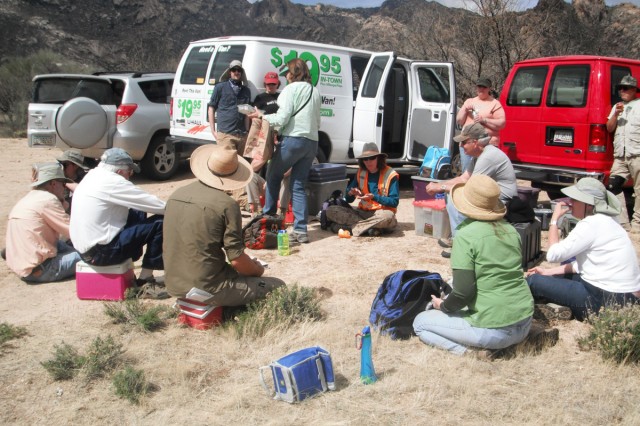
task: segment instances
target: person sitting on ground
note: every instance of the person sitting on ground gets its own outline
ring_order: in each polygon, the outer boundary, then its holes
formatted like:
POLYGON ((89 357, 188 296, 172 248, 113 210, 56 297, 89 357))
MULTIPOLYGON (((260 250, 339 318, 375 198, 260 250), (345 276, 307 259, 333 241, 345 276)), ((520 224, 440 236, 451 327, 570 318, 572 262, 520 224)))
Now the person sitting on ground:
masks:
POLYGON ((69 241, 69 217, 63 206, 65 183, 71 182, 65 176, 59 163, 42 163, 35 171, 34 181, 31 185, 32 189, 15 205, 9 214, 6 238, 6 264, 24 281, 29 284, 59 281, 75 276, 75 264, 80 260, 80 256, 71 245, 64 241, 69 241))
POLYGON ((379 235, 383 232, 390 232, 397 226, 397 220, 395 214, 399 201, 399 174, 386 164, 387 155, 379 152, 377 145, 373 143, 368 143, 364 145, 362 154, 358 158, 359 168, 355 176, 346 189, 346 201, 352 203, 357 197, 360 201, 356 209, 336 205, 328 207, 326 213, 328 221, 332 222, 332 230, 337 232, 339 228, 349 228, 354 236, 379 235))
POLYGON ((587 177, 579 180, 577 184, 560 190, 571 199, 570 203, 560 201, 556 203, 549 225, 547 257, 548 262, 564 262, 560 266, 552 268, 534 267, 528 271, 527 281, 535 298, 542 298, 550 302, 569 307, 576 318, 583 321, 590 312, 597 313, 601 307, 613 305, 623 306, 627 303, 637 303, 640 296, 640 271, 637 255, 627 233, 614 218, 621 213, 620 201, 596 179, 587 177), (564 240, 560 241, 559 236, 558 221, 571 209, 572 215, 580 221, 564 240))
MULTIPOLYGON (((490 177, 498 183, 500 190, 500 199, 506 206, 512 198, 517 197, 517 184, 515 172, 510 160, 500 149, 490 144, 491 138, 484 127, 479 122, 464 127, 460 135, 454 137, 466 154, 473 157, 466 170, 459 176, 444 182, 430 182, 426 187, 426 192, 431 195, 438 193, 449 192, 454 185, 466 182, 473 175, 482 174, 490 177)), ((455 238, 458 226, 466 217, 457 211, 452 203, 447 202, 447 207, 452 237, 455 238)), ((439 244, 446 248, 451 248, 452 241, 440 240, 439 244)), ((442 255, 446 258, 450 255, 448 251, 443 251, 442 255)))
POLYGON ((183 298, 192 288, 203 290, 213 295, 207 302, 218 306, 241 306, 265 297, 268 293, 285 284, 282 280, 271 277, 262 277, 265 269, 260 262, 244 253, 240 207, 225 191, 243 187, 252 177, 253 173, 248 162, 231 149, 216 145, 204 145, 194 151, 190 160, 191 170, 198 180, 176 190, 169 198, 166 208, 164 234, 165 284, 170 295, 183 298))
POLYGON ((520 237, 516 230, 503 219, 506 209, 500 198, 500 189, 496 182, 487 175, 472 175, 466 183, 457 183, 451 190, 451 200, 457 209, 467 217, 460 225, 451 256, 451 267, 453 271, 453 291, 445 300, 432 295, 432 309, 421 312, 413 322, 414 331, 423 343, 445 349, 459 355, 464 354, 470 347, 494 350, 505 348, 523 341, 528 334, 532 323, 533 299, 522 274, 520 237))
POLYGON ((146 251, 142 260, 142 267, 138 281, 154 282, 153 270, 164 270, 162 255, 162 230, 165 205, 164 201, 134 185, 130 180, 131 176, 141 171, 127 152, 120 148, 112 148, 105 151, 97 167, 89 171, 74 193, 74 206, 71 214, 70 227, 72 241, 86 263, 97 266, 105 266, 119 264, 130 258, 135 261, 141 258, 146 244, 146 251), (147 212, 154 215, 147 218, 147 212))
POLYGON ((69 213, 72 202, 72 194, 75 190, 78 184, 84 177, 89 168, 84 157, 78 149, 71 149, 63 152, 63 154, 59 157, 56 160, 62 165, 65 177, 71 180, 73 182, 69 182, 65 185, 68 191, 67 195, 65 197, 65 201, 69 202, 69 213))

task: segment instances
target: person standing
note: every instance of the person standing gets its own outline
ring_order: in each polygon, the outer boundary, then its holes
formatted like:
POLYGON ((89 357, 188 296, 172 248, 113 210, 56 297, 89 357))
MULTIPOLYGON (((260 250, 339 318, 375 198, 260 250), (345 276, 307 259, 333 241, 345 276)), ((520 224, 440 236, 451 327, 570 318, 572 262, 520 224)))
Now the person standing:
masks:
POLYGON ((629 179, 633 179, 635 198, 633 215, 630 219, 632 233, 640 233, 640 101, 637 97, 638 88, 636 78, 628 75, 623 77, 617 87, 622 102, 615 104, 610 113, 606 124, 608 132, 614 132, 614 161, 611 168, 609 189, 615 194, 619 193, 622 189, 622 185, 629 179))
POLYGON ((284 281, 271 277, 262 277, 264 268, 259 261, 250 258, 244 251, 242 232, 242 220, 239 206, 226 192, 245 186, 253 174, 250 165, 232 149, 215 145, 204 145, 193 151, 190 162, 192 171, 198 180, 176 190, 170 197, 167 203, 164 232, 165 281, 168 292, 175 297, 184 297, 193 287, 206 291, 213 296, 206 302, 219 306, 240 306, 265 297, 271 291, 283 285, 284 281))
POLYGON ((276 145, 275 151, 267 171, 267 186, 264 213, 273 215, 277 213, 278 194, 281 182, 287 170, 291 167, 291 186, 294 222, 291 240, 303 243, 310 243, 307 231, 307 223, 308 209, 305 187, 308 177, 309 170, 317 153, 319 136, 321 99, 318 91, 311 83, 311 74, 305 62, 300 59, 295 59, 288 62, 287 85, 278 98, 279 109, 276 113, 265 115, 258 111, 251 114, 250 118, 262 118, 268 121, 275 127, 279 127, 282 141, 276 145))
POLYGON ((12 208, 8 218, 6 240, 6 259, 8 267, 24 281, 29 284, 59 281, 75 276, 75 264, 80 260, 80 256, 68 242, 70 236, 69 227, 69 217, 63 206, 65 191, 65 183, 72 182, 64 174, 59 163, 43 163, 35 171, 35 180, 31 185, 32 189, 12 208))
MULTIPOLYGON (((489 143, 497 147, 499 146, 500 137, 499 139, 500 130, 504 128, 506 124, 506 119, 504 109, 498 100, 491 95, 492 83, 490 79, 485 77, 480 77, 476 82, 476 97, 467 99, 457 113, 456 120, 457 124, 463 127, 471 124, 478 123, 483 126, 490 137, 489 143)), ((460 151, 461 167, 463 173, 471 159, 464 151, 460 151)))

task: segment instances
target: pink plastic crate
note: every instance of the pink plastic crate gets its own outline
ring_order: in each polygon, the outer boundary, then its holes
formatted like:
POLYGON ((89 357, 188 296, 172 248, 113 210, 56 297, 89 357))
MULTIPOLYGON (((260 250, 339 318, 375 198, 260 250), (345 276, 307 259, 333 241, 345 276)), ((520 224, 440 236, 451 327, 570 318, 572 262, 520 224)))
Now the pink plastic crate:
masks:
POLYGON ((95 300, 124 300, 126 289, 134 285, 135 278, 132 261, 130 259, 120 264, 100 267, 93 266, 81 261, 76 264, 76 288, 78 299, 95 300))

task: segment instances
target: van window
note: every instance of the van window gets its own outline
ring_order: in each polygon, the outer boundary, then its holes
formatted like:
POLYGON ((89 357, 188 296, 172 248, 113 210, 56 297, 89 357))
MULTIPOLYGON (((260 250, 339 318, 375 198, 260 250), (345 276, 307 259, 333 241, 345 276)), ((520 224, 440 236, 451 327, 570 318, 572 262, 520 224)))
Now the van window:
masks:
POLYGON ((215 46, 195 46, 190 51, 184 64, 180 80, 180 84, 195 84, 199 85, 204 84, 206 73, 210 59, 215 49, 215 46))
POLYGON ((375 98, 377 94, 378 89, 383 74, 387 64, 389 60, 389 56, 380 56, 376 57, 371 65, 367 78, 365 81, 363 90, 361 96, 367 98, 375 98))
MULTIPOLYGON (((243 60, 246 48, 246 45, 220 45, 218 48, 211 71, 209 75, 209 84, 213 84, 217 83, 224 72, 229 66, 230 62, 234 60, 243 60)), ((261 76, 251 76, 251 78, 260 79, 263 77, 261 76)))
POLYGON ((541 102, 542 91, 548 71, 548 67, 544 66, 540 67, 523 67, 518 69, 512 81, 507 98, 507 105, 512 106, 539 106, 541 102))
POLYGON ((588 95, 588 90, 590 66, 586 65, 575 65, 559 66, 555 67, 548 90, 547 97, 547 106, 554 107, 585 107, 588 95))
POLYGON ((418 77, 420 89, 420 93, 423 100, 427 102, 447 103, 450 102, 449 83, 449 73, 447 67, 420 67, 418 70, 418 77))
POLYGON ((351 59, 352 81, 353 83, 353 99, 356 100, 358 91, 360 86, 363 74, 369 61, 369 57, 360 57, 352 56, 351 59))
POLYGON ((616 89, 617 85, 625 75, 632 75, 631 69, 629 67, 617 66, 612 66, 610 76, 611 74, 611 81, 610 94, 611 106, 621 101, 619 93, 616 89))

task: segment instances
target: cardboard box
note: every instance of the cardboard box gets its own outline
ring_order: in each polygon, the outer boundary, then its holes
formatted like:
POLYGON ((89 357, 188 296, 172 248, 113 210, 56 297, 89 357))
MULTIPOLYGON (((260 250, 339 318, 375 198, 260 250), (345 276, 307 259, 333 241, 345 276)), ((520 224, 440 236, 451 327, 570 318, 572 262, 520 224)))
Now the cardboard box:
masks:
POLYGON ((176 306, 180 309, 181 313, 178 317, 178 322, 199 330, 206 330, 218 325, 222 322, 223 307, 219 306, 211 305, 192 299, 184 298, 177 298, 176 302, 176 306))
POLYGON ((448 238, 450 234, 450 227, 448 215, 446 209, 435 209, 422 207, 419 205, 414 205, 415 229, 416 235, 423 236, 427 236, 435 238, 448 238))
POLYGON ((322 205, 330 196, 335 190, 339 190, 343 192, 343 196, 349 181, 348 179, 343 179, 339 180, 322 182, 308 182, 306 187, 308 208, 308 216, 315 216, 322 209, 322 205))
POLYGON ((126 289, 134 285, 135 279, 132 259, 128 260, 118 265, 104 266, 100 267, 91 265, 81 261, 76 264, 76 288, 78 299, 98 300, 124 300, 126 289))

